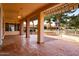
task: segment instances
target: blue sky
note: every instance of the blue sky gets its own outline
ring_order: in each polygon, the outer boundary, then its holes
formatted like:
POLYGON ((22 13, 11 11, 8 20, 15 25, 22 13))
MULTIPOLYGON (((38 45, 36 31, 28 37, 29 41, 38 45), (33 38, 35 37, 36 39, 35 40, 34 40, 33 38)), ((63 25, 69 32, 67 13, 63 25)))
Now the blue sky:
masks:
POLYGON ((75 16, 79 14, 79 8, 73 13, 68 13, 68 17, 69 16, 75 15, 75 16))

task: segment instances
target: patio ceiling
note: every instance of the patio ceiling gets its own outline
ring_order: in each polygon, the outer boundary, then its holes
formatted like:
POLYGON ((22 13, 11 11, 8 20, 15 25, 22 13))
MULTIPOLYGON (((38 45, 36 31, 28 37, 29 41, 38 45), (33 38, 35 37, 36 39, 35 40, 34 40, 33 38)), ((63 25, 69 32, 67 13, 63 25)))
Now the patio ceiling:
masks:
POLYGON ((37 3, 39 4, 35 3, 37 4, 29 3, 15 3, 17 4, 13 3, 9 3, 7 4, 3 4, 4 15, 4 19, 7 20, 11 20, 9 21, 14 20, 18 20, 18 16, 22 16, 23 17, 29 14, 42 7, 48 4, 42 3, 37 3))
MULTIPOLYGON (((49 7, 49 3, 6 3, 2 4, 3 6, 4 14, 4 18, 5 22, 8 21, 6 22, 11 21, 15 21, 15 22, 19 21, 18 18, 18 16, 22 16, 23 17, 33 14, 31 13, 35 14, 32 12, 35 12, 39 10, 48 5, 49 7)), ((53 3, 52 5, 54 5, 53 3)))

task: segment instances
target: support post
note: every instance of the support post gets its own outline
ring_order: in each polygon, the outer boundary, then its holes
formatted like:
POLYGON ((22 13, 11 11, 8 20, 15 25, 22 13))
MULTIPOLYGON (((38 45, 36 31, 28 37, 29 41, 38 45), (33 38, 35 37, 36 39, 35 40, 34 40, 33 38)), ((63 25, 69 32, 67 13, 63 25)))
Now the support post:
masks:
POLYGON ((4 30, 3 25, 3 9, 1 4, 0 3, 1 8, 0 6, 0 46, 2 46, 4 37, 4 33, 3 28, 4 30))
POLYGON ((24 21, 20 20, 19 31, 20 31, 20 35, 24 34, 23 33, 23 22, 24 21))
POLYGON ((43 43, 44 43, 43 39, 44 41, 44 14, 42 13, 41 12, 38 16, 38 31, 37 35, 38 33, 37 42, 38 44, 43 43))
POLYGON ((26 21, 26 38, 30 38, 30 20, 28 18, 26 21))

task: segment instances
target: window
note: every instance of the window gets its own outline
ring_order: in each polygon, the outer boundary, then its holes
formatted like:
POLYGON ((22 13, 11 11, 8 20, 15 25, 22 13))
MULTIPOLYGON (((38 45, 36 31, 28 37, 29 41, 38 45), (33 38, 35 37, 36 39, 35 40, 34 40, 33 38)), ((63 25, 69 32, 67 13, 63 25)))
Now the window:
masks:
POLYGON ((6 23, 5 26, 5 31, 19 31, 19 24, 13 23, 6 23))

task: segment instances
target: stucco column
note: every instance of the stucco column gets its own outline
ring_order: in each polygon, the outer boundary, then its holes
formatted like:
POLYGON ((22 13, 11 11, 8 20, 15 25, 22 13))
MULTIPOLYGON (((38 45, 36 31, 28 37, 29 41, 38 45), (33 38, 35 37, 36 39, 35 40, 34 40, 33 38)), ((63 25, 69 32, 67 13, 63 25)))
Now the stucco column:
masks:
POLYGON ((2 46, 3 40, 1 39, 4 39, 3 27, 3 10, 1 4, 0 5, 0 46, 2 46))
POLYGON ((28 18, 26 21, 26 38, 30 38, 30 20, 28 18))
POLYGON ((19 30, 21 36, 22 33, 22 21, 20 19, 19 30))
POLYGON ((23 33, 23 22, 24 21, 20 20, 19 31, 20 31, 20 35, 24 34, 23 33))
POLYGON ((19 33, 21 36, 21 23, 20 21, 19 28, 19 33))
POLYGON ((37 38, 37 42, 38 44, 43 43, 44 43, 43 39, 44 41, 44 14, 42 13, 41 12, 38 16, 38 31, 37 35, 38 33, 37 38))

